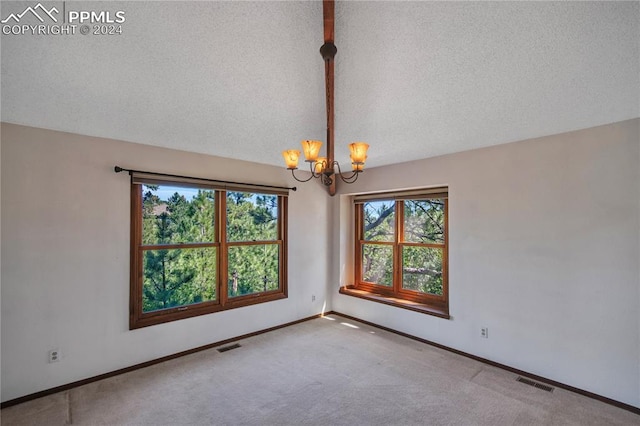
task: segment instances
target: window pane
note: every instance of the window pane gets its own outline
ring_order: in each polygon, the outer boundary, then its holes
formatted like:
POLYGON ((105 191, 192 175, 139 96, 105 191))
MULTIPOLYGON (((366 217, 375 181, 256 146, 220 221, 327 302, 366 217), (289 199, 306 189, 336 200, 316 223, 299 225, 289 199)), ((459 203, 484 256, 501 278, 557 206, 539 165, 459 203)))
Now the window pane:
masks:
POLYGON ((279 246, 276 244, 261 244, 259 245, 254 245, 232 246, 228 248, 228 295, 231 297, 273 290, 277 290, 279 286, 279 246))
POLYGON ((404 201, 404 242, 433 243, 437 243, 444 244, 444 199, 431 199, 429 200, 408 200, 404 201))
POLYGON ((439 248, 418 247, 412 246, 404 246, 402 254, 403 263, 402 278, 402 287, 406 289, 437 295, 443 295, 442 261, 443 249, 439 248))
POLYGON ((152 311, 214 300, 216 299, 216 265, 217 259, 215 246, 205 248, 160 250, 144 250, 143 312, 152 311))
POLYGON ((143 216, 142 245, 149 245, 200 242, 215 242, 215 191, 166 185, 142 185, 143 197, 143 216))
POLYGON ((394 242, 395 212, 395 202, 391 200, 388 201, 377 201, 367 202, 363 204, 364 220, 364 239, 370 241, 379 241, 394 242))
POLYGON ((278 197, 275 195, 240 192, 228 192, 227 197, 227 241, 273 241, 278 239, 278 197))
POLYGON ((385 286, 392 287, 393 259, 393 246, 381 245, 363 244, 362 249, 362 277, 363 281, 369 282, 385 286))

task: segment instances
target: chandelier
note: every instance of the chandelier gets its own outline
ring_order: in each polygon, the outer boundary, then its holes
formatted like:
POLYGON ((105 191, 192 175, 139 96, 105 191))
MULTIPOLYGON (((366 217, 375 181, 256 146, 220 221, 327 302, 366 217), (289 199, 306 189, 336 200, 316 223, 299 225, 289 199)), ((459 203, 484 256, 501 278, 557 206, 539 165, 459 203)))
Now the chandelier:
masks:
POLYGON ((296 176, 294 171, 298 168, 300 154, 300 150, 287 150, 283 151, 283 155, 287 168, 292 171, 292 175, 298 182, 306 182, 314 178, 320 178, 324 185, 329 186, 333 184, 333 176, 337 174, 344 183, 352 183, 356 181, 359 174, 363 171, 366 159, 366 154, 369 144, 362 142, 356 142, 349 144, 352 173, 346 177, 343 173, 338 161, 330 160, 326 157, 319 157, 322 142, 314 140, 304 140, 301 142, 306 163, 308 161, 311 175, 308 179, 301 179, 296 176))
POLYGON ((290 149, 282 152, 287 169, 291 171, 294 179, 300 182, 306 182, 316 177, 328 188, 330 196, 335 194, 336 174, 344 183, 352 183, 356 181, 359 174, 363 171, 367 155, 368 144, 363 142, 354 142, 349 145, 352 171, 350 175, 343 175, 340 165, 334 158, 334 58, 337 51, 334 41, 334 27, 335 5, 334 0, 323 0, 324 44, 320 49, 325 65, 326 102, 327 118, 327 143, 326 156, 320 156, 320 150, 323 142, 315 140, 305 140, 301 142, 305 160, 309 165, 311 176, 306 179, 300 179, 295 174, 298 165, 300 154, 300 150, 290 149))

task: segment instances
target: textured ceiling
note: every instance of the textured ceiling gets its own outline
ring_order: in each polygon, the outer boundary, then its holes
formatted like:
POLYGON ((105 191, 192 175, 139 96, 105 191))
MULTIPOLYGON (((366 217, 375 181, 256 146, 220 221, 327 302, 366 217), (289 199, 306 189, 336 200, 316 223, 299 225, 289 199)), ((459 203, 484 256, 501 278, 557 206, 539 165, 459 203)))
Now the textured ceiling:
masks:
MULTIPOLYGON (((383 165, 595 126, 640 116, 640 2, 340 2, 336 4, 336 159, 348 160, 346 143, 361 139, 371 144, 367 167, 383 165)), ((85 10, 126 11, 121 35, 1 35, 1 119, 7 122, 180 149, 282 166, 281 150, 299 146, 300 139, 325 139, 324 68, 318 50, 323 41, 321 2, 136 2, 47 2, 42 4, 85 10)), ((1 2, 2 19, 38 2, 1 2)))

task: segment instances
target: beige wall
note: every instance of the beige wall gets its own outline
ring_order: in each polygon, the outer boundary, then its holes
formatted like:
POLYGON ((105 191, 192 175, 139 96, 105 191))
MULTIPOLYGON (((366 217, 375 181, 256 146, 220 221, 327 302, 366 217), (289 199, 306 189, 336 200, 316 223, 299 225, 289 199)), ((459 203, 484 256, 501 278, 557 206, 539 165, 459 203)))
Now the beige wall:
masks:
POLYGON ((218 179, 286 186, 294 184, 286 169, 117 141, 6 124, 2 124, 1 168, 2 174, 2 246, 1 291, 2 397, 4 401, 199 346, 303 318, 320 313, 326 300, 327 270, 328 197, 323 188, 312 184, 302 185, 289 198, 289 295, 287 299, 130 331, 128 327, 129 272, 129 178, 125 173, 114 174, 113 166, 218 179), (51 348, 59 348, 64 356, 60 363, 47 364, 47 355, 51 348))
POLYGON ((129 209, 128 176, 113 173, 113 165, 169 173, 279 185, 293 185, 286 169, 147 146, 2 123, 1 168, 2 401, 7 400, 191 348, 316 314, 326 308, 355 316, 640 407, 640 119, 591 129, 392 166, 369 169, 355 185, 341 187, 341 194, 332 199, 315 183, 300 184, 289 203, 289 299, 128 331, 129 209), (351 282, 351 193, 448 184, 450 197, 450 275, 452 320, 445 320, 337 294, 338 285, 351 282), (64 360, 48 365, 47 351, 59 347, 64 360), (489 327, 489 339, 479 338, 479 327, 489 327))
POLYGON ((334 200, 334 219, 341 227, 332 234, 340 249, 334 256, 332 303, 334 310, 342 312, 633 405, 640 406, 640 248, 640 120, 636 119, 606 126, 369 170, 353 185, 343 188, 342 196, 334 200), (350 269, 352 240, 343 236, 350 235, 349 193, 366 192, 448 184, 450 213, 450 311, 453 319, 446 320, 338 294, 338 283, 352 283, 352 273, 350 269), (480 327, 489 327, 489 339, 480 338, 480 327))

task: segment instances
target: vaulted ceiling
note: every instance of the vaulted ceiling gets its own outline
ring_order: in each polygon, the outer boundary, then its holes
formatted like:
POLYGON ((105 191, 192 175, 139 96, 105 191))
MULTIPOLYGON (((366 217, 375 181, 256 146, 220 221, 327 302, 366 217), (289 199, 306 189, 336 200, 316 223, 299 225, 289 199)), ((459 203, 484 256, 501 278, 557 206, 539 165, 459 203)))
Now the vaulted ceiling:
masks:
MULTIPOLYGON (((347 143, 359 139, 370 143, 368 167, 378 166, 590 127, 640 117, 640 2, 337 2, 334 38, 338 51, 335 61, 336 160, 348 160, 347 143)), ((322 2, 134 2, 66 2, 67 8, 126 12, 121 35, 2 35, 1 121, 278 165, 282 165, 281 150, 299 147, 300 139, 325 139, 324 65, 318 50, 323 43, 322 2)), ((1 17, 24 10, 26 2, 1 2, 1 17)))

